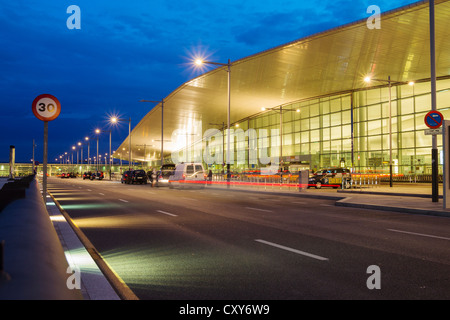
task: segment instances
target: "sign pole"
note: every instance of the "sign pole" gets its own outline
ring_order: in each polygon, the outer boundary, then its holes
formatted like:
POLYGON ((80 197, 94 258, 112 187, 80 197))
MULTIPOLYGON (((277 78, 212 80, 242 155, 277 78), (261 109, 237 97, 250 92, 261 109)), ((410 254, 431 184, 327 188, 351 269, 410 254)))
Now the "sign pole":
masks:
POLYGON ((44 140, 43 144, 44 148, 43 153, 43 196, 44 204, 46 204, 47 186, 47 167, 48 147, 48 121, 44 121, 44 140))
MULTIPOLYGON (((429 0, 429 6, 430 38, 430 46, 431 86, 431 100, 432 104, 431 108, 433 111, 437 110, 436 95, 436 69, 435 46, 435 5, 434 0, 429 0)), ((432 202, 439 202, 438 177, 438 158, 437 139, 436 135, 433 135, 432 140, 432 202)))
POLYGON ((48 122, 54 120, 59 116, 61 109, 60 103, 57 98, 49 94, 41 94, 35 98, 32 104, 32 111, 36 118, 44 122, 43 162, 43 196, 44 204, 46 204, 47 188, 47 169, 48 147, 48 122))

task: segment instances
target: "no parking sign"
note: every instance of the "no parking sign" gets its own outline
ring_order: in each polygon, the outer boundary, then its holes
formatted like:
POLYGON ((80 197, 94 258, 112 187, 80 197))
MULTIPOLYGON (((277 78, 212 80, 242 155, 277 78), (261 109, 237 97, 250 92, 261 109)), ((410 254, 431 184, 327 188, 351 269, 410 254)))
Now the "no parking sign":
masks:
POLYGON ((444 118, 442 114, 438 111, 432 110, 426 114, 424 119, 425 123, 428 127, 432 129, 436 129, 440 127, 442 125, 444 118))

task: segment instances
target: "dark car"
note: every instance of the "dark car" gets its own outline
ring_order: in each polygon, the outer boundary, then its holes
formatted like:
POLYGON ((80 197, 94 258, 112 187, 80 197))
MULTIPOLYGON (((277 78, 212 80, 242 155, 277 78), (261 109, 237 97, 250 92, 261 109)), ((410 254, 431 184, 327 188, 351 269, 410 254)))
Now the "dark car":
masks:
POLYGON ((61 178, 69 178, 69 173, 61 173, 61 178))
POLYGON ((90 180, 96 180, 94 179, 101 180, 105 177, 104 176, 103 172, 99 171, 96 172, 95 172, 90 176, 90 180))
POLYGON ((122 175, 121 179, 121 183, 129 184, 131 183, 132 175, 132 171, 125 171, 122 175))
POLYGON ((92 172, 84 172, 83 175, 83 180, 88 179, 90 179, 92 175, 92 172))
POLYGON ((169 177, 174 174, 175 168, 175 164, 164 164, 161 169, 161 170, 158 171, 156 175, 156 186, 168 186, 169 177))
POLYGON ((76 178, 76 174, 72 172, 68 174, 69 176, 69 178, 76 178))
POLYGON ((131 183, 135 184, 133 183, 147 184, 148 178, 146 172, 143 170, 133 170, 131 174, 131 183))
POLYGON ((317 190, 324 186, 336 188, 340 187, 349 188, 351 184, 351 174, 349 169, 343 168, 328 168, 317 171, 314 175, 309 178, 308 187, 315 187, 317 190))

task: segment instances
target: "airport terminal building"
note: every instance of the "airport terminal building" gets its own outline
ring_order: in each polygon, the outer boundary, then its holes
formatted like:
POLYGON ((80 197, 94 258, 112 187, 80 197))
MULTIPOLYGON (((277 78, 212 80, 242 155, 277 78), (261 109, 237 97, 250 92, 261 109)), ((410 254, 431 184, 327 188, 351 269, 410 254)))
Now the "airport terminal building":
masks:
MULTIPOLYGON (((431 109, 429 1, 420 2, 381 14, 380 29, 372 28, 363 20, 317 34, 220 66, 183 84, 157 104, 135 127, 114 154, 114 158, 128 160, 131 145, 132 159, 146 166, 159 167, 163 155, 164 163, 180 161, 202 161, 216 172, 222 171, 227 160, 226 151, 231 150, 229 159, 233 172, 262 168, 275 163, 286 167, 293 166, 315 170, 330 167, 346 167, 355 172, 388 174, 391 159, 394 174, 400 176, 431 175, 431 158, 432 136, 425 133, 427 127, 423 118, 431 109), (230 140, 227 134, 228 118, 230 126, 230 140), (273 161, 268 163, 267 156, 273 161)), ((437 108, 446 120, 450 118, 450 1, 435 0, 437 99, 437 108)), ((438 134, 438 149, 442 153, 442 136, 438 134)), ((442 172, 441 159, 438 171, 442 172)))

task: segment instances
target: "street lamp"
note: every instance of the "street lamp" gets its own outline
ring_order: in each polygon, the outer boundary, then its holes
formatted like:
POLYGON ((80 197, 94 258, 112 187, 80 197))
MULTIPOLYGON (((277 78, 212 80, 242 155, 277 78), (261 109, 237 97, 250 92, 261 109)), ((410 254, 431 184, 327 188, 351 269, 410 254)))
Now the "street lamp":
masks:
POLYGON ((71 164, 73 165, 74 164, 73 161, 73 151, 75 151, 76 147, 74 146, 72 146, 72 151, 73 149, 72 154, 72 160, 71 164))
POLYGON ((195 63, 197 66, 201 66, 205 64, 217 65, 220 66, 225 66, 227 67, 228 79, 228 99, 227 122, 227 153, 226 157, 227 165, 227 184, 229 188, 230 176, 231 178, 230 167, 230 116, 231 96, 231 92, 230 88, 231 84, 231 64, 232 66, 230 59, 228 59, 228 63, 224 64, 225 63, 220 63, 208 61, 205 61, 201 59, 197 59, 196 58, 195 63))
POLYGON ((99 169, 99 164, 98 166, 99 159, 98 161, 99 157, 99 135, 101 131, 99 130, 101 129, 96 129, 95 132, 97 135, 97 155, 96 160, 97 166, 96 164, 97 170, 98 171, 99 169))
POLYGON ((121 121, 128 122, 129 124, 129 170, 131 170, 131 160, 132 156, 131 151, 131 117, 127 120, 128 119, 123 119, 115 117, 111 117, 113 118, 110 118, 111 123, 116 124, 116 123, 121 121))
POLYGON ((89 137, 85 137, 86 142, 87 140, 88 150, 88 156, 87 154, 88 162, 89 167, 90 165, 90 153, 89 155, 90 151, 90 146, 89 137))
MULTIPOLYGON (((387 80, 383 79, 372 79, 372 78, 368 76, 364 78, 365 83, 369 83, 372 81, 376 81, 381 82, 388 83, 389 89, 389 177, 390 187, 393 187, 393 183, 392 162, 392 95, 391 90, 393 81, 392 81, 390 76, 389 75, 387 80)), ((410 86, 414 85, 414 81, 404 82, 398 81, 394 81, 394 83, 399 84, 409 84, 410 86)))
MULTIPOLYGON (((109 153, 111 156, 111 130, 102 130, 98 129, 97 128, 96 133, 100 134, 101 133, 109 133, 109 153)), ((111 179, 111 172, 112 174, 111 165, 111 158, 110 156, 109 165, 109 171, 110 181, 111 179)), ((105 166, 106 164, 106 157, 105 159, 105 166)))

